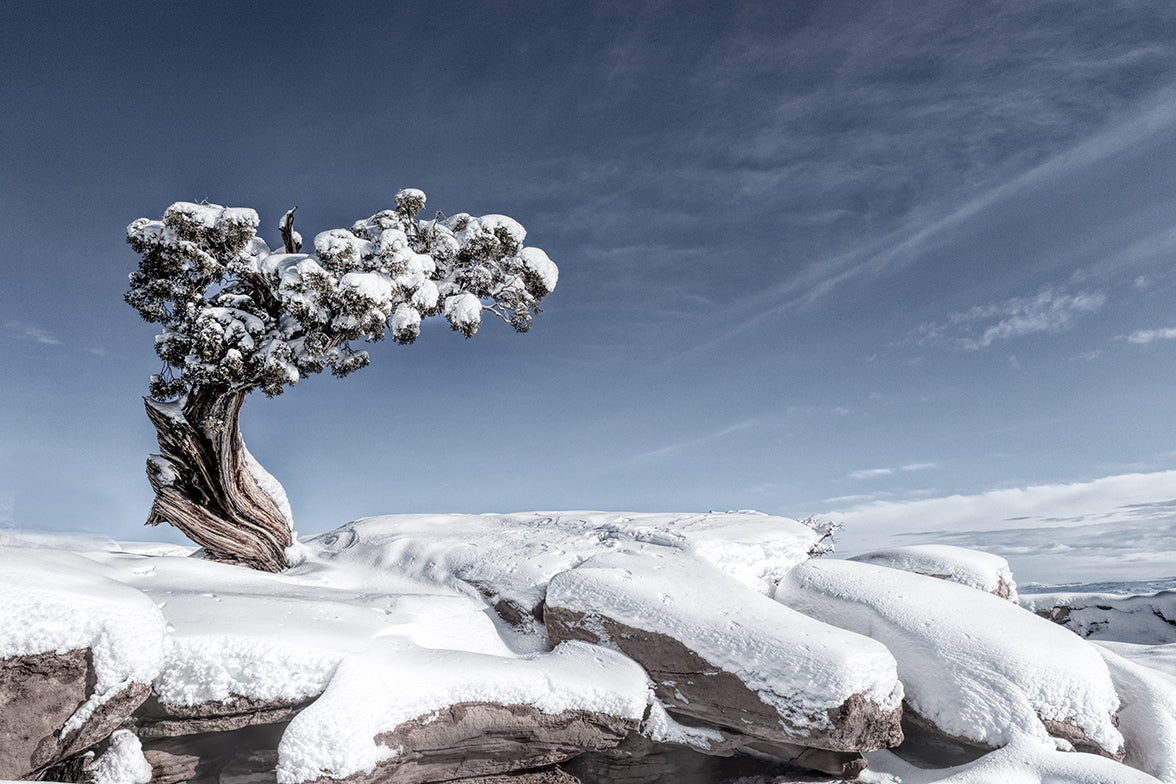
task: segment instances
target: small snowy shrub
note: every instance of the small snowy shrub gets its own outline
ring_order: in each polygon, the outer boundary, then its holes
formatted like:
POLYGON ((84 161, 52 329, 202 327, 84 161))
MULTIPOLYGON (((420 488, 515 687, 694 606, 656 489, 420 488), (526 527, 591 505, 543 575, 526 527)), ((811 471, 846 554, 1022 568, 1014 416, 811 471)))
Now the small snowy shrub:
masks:
POLYGON ((808 553, 810 557, 818 557, 833 553, 835 549, 835 535, 844 528, 844 523, 818 519, 814 515, 799 521, 821 536, 810 549, 808 553))

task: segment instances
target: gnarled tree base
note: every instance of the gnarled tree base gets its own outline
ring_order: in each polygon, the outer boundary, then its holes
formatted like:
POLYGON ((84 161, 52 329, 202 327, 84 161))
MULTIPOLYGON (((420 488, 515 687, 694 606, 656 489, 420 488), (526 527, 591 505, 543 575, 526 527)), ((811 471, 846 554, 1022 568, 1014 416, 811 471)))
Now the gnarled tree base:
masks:
POLYGON ((190 540, 203 547, 209 559, 275 572, 288 567, 285 551, 292 543, 290 527, 274 499, 260 486, 248 467, 238 421, 247 391, 198 391, 179 403, 162 403, 145 397, 146 411, 157 431, 161 454, 148 459, 147 474, 156 496, 147 524, 168 523, 180 529, 190 540))

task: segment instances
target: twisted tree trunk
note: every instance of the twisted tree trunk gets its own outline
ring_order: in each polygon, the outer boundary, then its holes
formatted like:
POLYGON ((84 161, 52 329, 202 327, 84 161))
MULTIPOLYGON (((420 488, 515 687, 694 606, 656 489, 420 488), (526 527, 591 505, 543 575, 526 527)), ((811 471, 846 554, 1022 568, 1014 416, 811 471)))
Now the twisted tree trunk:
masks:
POLYGON ((248 390, 201 390, 192 393, 181 403, 168 404, 145 398, 147 414, 157 431, 161 454, 148 459, 147 474, 156 496, 147 524, 170 523, 203 548, 209 559, 274 572, 288 567, 285 551, 292 543, 291 528, 274 498, 261 487, 248 466, 244 444, 239 429, 239 413, 248 390))

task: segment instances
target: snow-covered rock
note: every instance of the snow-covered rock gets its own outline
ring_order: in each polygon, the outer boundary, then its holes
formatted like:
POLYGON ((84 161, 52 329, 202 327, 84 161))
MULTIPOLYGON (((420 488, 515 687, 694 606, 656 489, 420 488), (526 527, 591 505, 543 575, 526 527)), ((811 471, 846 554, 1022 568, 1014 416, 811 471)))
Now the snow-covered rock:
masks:
POLYGON ((1151 645, 1176 643, 1176 591, 1166 590, 1148 594, 1127 595, 1108 593, 1042 592, 1022 595, 1019 602, 1022 606, 1067 628, 1079 635, 1090 639, 1120 641, 1151 645))
POLYGON ((167 713, 179 718, 229 713, 237 701, 301 703, 322 693, 342 658, 365 650, 375 636, 397 635, 430 647, 452 647, 493 652, 507 651, 480 604, 454 592, 391 575, 379 579, 361 579, 345 570, 317 570, 308 565, 301 574, 273 574, 190 558, 154 558, 116 552, 100 556, 107 574, 132 586, 159 603, 169 625, 160 673, 154 680, 155 697, 167 713))
POLYGON ((499 656, 450 650, 432 650, 393 638, 377 640, 365 654, 350 657, 341 663, 325 693, 291 722, 279 745, 278 781, 282 784, 351 777, 362 782, 374 773, 379 781, 400 782, 438 781, 540 767, 586 751, 614 745, 639 726, 649 700, 645 674, 638 665, 612 651, 571 641, 550 652, 523 657, 499 656))
POLYGON ((638 551, 603 554, 556 576, 549 582, 544 615, 551 640, 580 639, 613 647, 638 661, 652 677, 656 694, 672 714, 689 718, 691 722, 738 733, 752 740, 795 747, 784 752, 796 758, 806 747, 854 753, 897 744, 901 739, 899 710, 902 694, 893 657, 880 643, 810 619, 757 593, 697 557, 671 552, 656 556, 638 551))
POLYGON ((884 549, 861 554, 848 559, 907 571, 960 583, 1010 600, 1015 603, 1018 599, 1016 585, 1007 560, 1000 556, 972 549, 949 545, 912 545, 884 549))
POLYGON ((0 707, 0 778, 19 779, 105 739, 144 701, 161 666, 165 627, 162 615, 150 599, 136 590, 98 575, 90 562, 82 556, 42 549, 0 548, 0 707))
POLYGON ((775 599, 815 618, 869 636, 885 644, 898 661, 898 672, 906 690, 906 706, 945 734, 991 748, 1005 746, 1021 731, 1042 739, 1061 738, 1080 749, 1122 758, 1124 738, 1114 726, 1119 702, 1105 663, 1095 648, 1078 637, 1000 598, 952 582, 865 563, 814 559, 793 569, 779 585, 775 599))
MULTIPOLYGON (((1000 750, 971 748, 965 758, 922 770, 886 751, 868 752, 871 766, 859 779, 870 784, 999 783, 1174 784, 1176 642, 1152 646, 1172 616, 1161 601, 1110 595, 1088 602, 1109 621, 1092 638, 1110 629, 1127 642, 1100 640, 1093 664, 1092 643, 983 592, 874 564, 806 560, 818 534, 793 521, 749 513, 640 515, 571 512, 510 515, 403 516, 360 521, 296 547, 297 567, 272 575, 186 557, 191 548, 83 537, 26 536, 0 531, 0 654, 0 687, 33 699, 0 707, 0 757, 28 746, 24 733, 50 738, 52 756, 92 749, 107 760, 108 778, 142 779, 145 758, 157 783, 273 780, 280 761, 290 782, 341 776, 405 781, 464 776, 472 784, 575 784, 563 768, 588 783, 789 779, 778 764, 792 755, 824 753, 826 760, 798 760, 815 768, 856 754, 757 739, 732 711, 708 727, 676 704, 699 680, 668 677, 676 657, 720 664, 699 669, 706 680, 722 669, 761 705, 764 690, 785 702, 822 704, 902 675, 909 701, 934 719, 937 743, 953 715, 1000 750), (551 652, 543 621, 544 598, 600 620, 590 629, 630 645, 678 644, 660 675, 613 651, 570 640, 551 652), (796 594, 891 648, 841 630, 842 642, 825 646, 825 632, 804 637, 811 622, 763 596, 796 594), (1115 745, 1109 718, 1117 693, 1125 760, 1145 773, 1098 756, 1055 751, 1066 743, 1046 736, 1074 732, 1115 745), (156 691, 132 716, 142 753, 126 735, 103 742, 142 697, 149 683, 156 691), (812 655, 816 668, 786 689, 759 686, 796 678, 781 663, 812 655), (889 678, 866 678, 871 651, 888 656, 889 678), (61 728, 72 719, 83 725, 60 746, 61 728)), ((0 779, 42 775, 46 765, 2 768, 0 779)), ((898 751, 923 765, 909 740, 898 751)))
POLYGON ((524 635, 537 633, 542 644, 542 631, 535 626, 550 578, 596 555, 622 548, 655 552, 678 551, 693 553, 758 591, 768 593, 786 569, 806 559, 820 535, 795 520, 749 512, 697 514, 622 514, 603 512, 536 512, 504 515, 398 515, 361 519, 304 543, 311 562, 336 571, 345 566, 354 574, 372 575, 393 573, 477 598, 493 608, 524 635))

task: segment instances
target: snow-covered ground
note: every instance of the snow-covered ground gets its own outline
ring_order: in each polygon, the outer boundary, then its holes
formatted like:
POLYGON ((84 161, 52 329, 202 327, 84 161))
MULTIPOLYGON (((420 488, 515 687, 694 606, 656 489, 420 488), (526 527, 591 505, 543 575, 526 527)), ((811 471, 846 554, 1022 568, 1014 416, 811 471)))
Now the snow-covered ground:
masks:
MULTIPOLYGON (((700 653, 768 693, 813 670, 792 688, 834 694, 829 704, 898 675, 899 690, 875 696, 882 703, 905 692, 907 703, 949 735, 994 749, 956 767, 920 768, 893 751, 872 751, 862 781, 893 784, 988 782, 1176 782, 1176 624, 1157 617, 1176 605, 1170 595, 1087 594, 1022 588, 1019 607, 1014 576, 1003 559, 957 547, 895 548, 851 561, 808 555, 818 536, 796 521, 756 514, 633 514, 564 512, 505 515, 406 515, 363 519, 296 545, 293 568, 279 575, 193 559, 190 547, 0 532, 0 657, 92 646, 98 691, 69 721, 79 723, 126 681, 150 682, 160 703, 177 707, 243 698, 295 702, 317 698, 292 721, 280 743, 277 777, 284 784, 368 771, 399 753, 375 740, 401 723, 458 702, 483 700, 534 706, 539 712, 596 711, 645 722, 643 732, 653 740, 684 737, 652 692, 643 668, 619 652, 576 641, 549 647, 540 617, 549 582, 569 606, 609 607, 629 625, 697 640, 700 653), (1070 751, 1057 726, 1077 727, 1104 756, 1070 751), (821 623, 871 638, 857 651, 823 651, 845 636, 821 623), (1075 620, 1070 630, 1039 617, 1064 604, 1075 620), (627 605, 636 597, 683 608, 677 615, 627 605), (806 614, 789 627, 756 628, 795 611, 806 614), (744 609, 732 610, 719 597, 745 597, 744 609), (611 590, 619 580, 633 583, 622 595, 611 590)), ((138 739, 120 734, 92 771, 102 784, 143 779, 138 739)))

